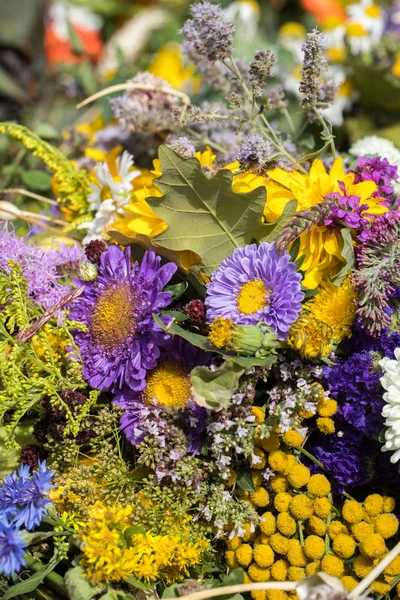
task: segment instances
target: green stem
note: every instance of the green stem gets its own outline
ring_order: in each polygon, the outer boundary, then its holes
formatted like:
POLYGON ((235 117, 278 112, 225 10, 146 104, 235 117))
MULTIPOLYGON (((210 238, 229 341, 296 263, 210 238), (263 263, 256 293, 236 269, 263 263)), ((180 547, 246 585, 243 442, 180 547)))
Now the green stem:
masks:
POLYGON ((308 458, 322 469, 326 471, 326 469, 321 462, 316 459, 313 455, 303 448, 303 447, 300 446, 296 448, 298 450, 308 458))
POLYGON ((327 125, 325 120, 316 107, 313 107, 313 110, 317 118, 321 125, 325 137, 323 139, 330 145, 333 158, 336 159, 336 150, 334 142, 334 137, 327 125))
POLYGON ((302 547, 304 546, 304 538, 303 531, 302 527, 303 521, 298 521, 298 529, 300 542, 302 547))
POLYGON ((282 109, 282 112, 285 117, 287 121, 292 134, 295 135, 296 135, 296 130, 293 121, 289 112, 287 108, 283 108, 285 109, 282 109))
MULTIPOLYGON (((63 578, 59 575, 53 571, 44 578, 50 587, 62 595, 63 597, 67 598, 69 597, 63 578)), ((24 558, 29 569, 35 572, 43 571, 44 566, 41 562, 37 560, 32 558, 29 554, 25 554, 24 558)))
POLYGON ((215 149, 224 154, 228 154, 228 150, 222 146, 221 146, 202 134, 199 133, 189 128, 190 134, 195 138, 200 141, 201 141, 201 143, 209 146, 215 149))

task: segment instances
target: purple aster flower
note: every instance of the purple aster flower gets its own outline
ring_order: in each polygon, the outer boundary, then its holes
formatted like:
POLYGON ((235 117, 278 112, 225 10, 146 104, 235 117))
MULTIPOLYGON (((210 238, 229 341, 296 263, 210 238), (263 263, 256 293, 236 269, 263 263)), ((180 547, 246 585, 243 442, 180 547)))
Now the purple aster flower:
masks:
POLYGON ((8 230, 7 225, 3 224, 0 228, 0 270, 10 272, 8 261, 12 260, 20 265, 23 274, 27 281, 28 289, 28 295, 35 303, 41 304, 46 310, 57 303, 71 291, 71 287, 62 282, 79 268, 79 262, 85 258, 82 248, 77 244, 73 246, 55 245, 50 249, 43 248, 17 236, 14 232, 8 230))
POLYGON ((254 325, 261 321, 265 323, 273 329, 282 340, 286 338, 291 324, 295 322, 301 309, 301 305, 304 295, 301 291, 301 275, 296 272, 296 268, 287 251, 280 255, 277 251, 274 243, 263 242, 258 246, 254 244, 235 249, 230 257, 223 260, 218 270, 213 273, 211 282, 207 286, 207 295, 205 303, 207 308, 207 318, 209 322, 218 317, 230 319, 237 324, 254 325))
POLYGON ((50 482, 54 472, 46 468, 46 462, 38 460, 38 471, 34 471, 31 477, 29 465, 22 465, 18 470, 11 475, 7 475, 0 489, 0 518, 8 518, 18 527, 25 526, 28 531, 39 525, 51 501, 45 496, 53 486, 50 482))
POLYGON ((121 419, 121 429, 132 444, 136 445, 143 440, 143 421, 147 419, 149 411, 149 407, 155 404, 161 404, 165 406, 172 406, 184 409, 183 428, 189 439, 189 446, 192 441, 194 446, 199 442, 198 438, 204 430, 204 413, 191 409, 191 387, 189 377, 191 371, 194 367, 208 364, 211 356, 181 338, 174 337, 165 341, 161 349, 160 359, 157 366, 147 374, 145 388, 141 391, 136 392, 132 391, 120 393, 115 397, 114 402, 125 409, 121 419))
POLYGON ((75 330, 75 338, 80 348, 84 364, 83 371, 84 376, 91 386, 102 391, 125 392, 142 390, 145 386, 146 371, 155 367, 160 355, 160 347, 164 337, 160 329, 155 323, 152 316, 171 302, 171 293, 162 291, 175 272, 177 267, 171 262, 160 267, 161 259, 152 250, 146 251, 141 264, 135 263, 131 264, 129 246, 124 252, 115 245, 102 254, 97 279, 89 282, 79 282, 85 287, 82 295, 74 302, 70 318, 87 325, 88 331, 75 330))
POLYGON ((390 164, 387 159, 378 156, 373 158, 361 157, 358 158, 356 170, 354 172, 354 183, 357 183, 365 181, 373 181, 377 186, 377 191, 372 194, 373 197, 377 197, 390 198, 394 191, 392 184, 392 182, 398 179, 398 167, 390 164))
POLYGON ((15 573, 20 571, 21 567, 26 566, 26 563, 23 557, 25 552, 26 545, 20 532, 4 518, 0 520, 0 573, 2 573, 8 577, 15 573))

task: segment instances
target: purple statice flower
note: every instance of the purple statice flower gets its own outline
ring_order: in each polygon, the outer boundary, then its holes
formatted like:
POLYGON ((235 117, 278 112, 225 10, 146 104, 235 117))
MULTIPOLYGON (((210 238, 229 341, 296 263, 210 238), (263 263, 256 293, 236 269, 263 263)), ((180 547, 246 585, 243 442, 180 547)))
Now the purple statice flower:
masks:
POLYGON ((7 225, 3 224, 0 228, 0 270, 10 272, 9 260, 19 264, 28 286, 28 296, 36 303, 47 309, 57 303, 71 291, 71 287, 62 281, 78 270, 80 261, 84 259, 83 249, 77 244, 71 246, 55 243, 52 248, 48 249, 29 242, 26 237, 18 237, 14 231, 9 231, 7 225))
POLYGON ((301 275, 296 272, 296 266, 291 262, 289 253, 285 250, 281 256, 277 251, 274 243, 263 242, 258 246, 254 244, 235 249, 230 257, 223 260, 218 270, 213 273, 211 282, 207 284, 206 308, 208 322, 212 322, 215 318, 220 317, 231 319, 235 324, 254 325, 261 321, 265 323, 275 331, 280 339, 285 339, 291 326, 296 320, 301 309, 301 305, 304 295, 301 291, 301 275))
POLYGON ((338 222, 342 223, 346 226, 359 232, 358 239, 363 242, 369 236, 370 222, 367 217, 372 217, 363 211, 368 209, 368 204, 361 204, 361 198, 356 195, 347 196, 347 191, 344 182, 339 182, 341 193, 334 192, 327 195, 326 198, 333 200, 329 216, 324 220, 324 224, 329 226, 338 222))
POLYGON ((224 18, 224 13, 220 6, 206 1, 194 4, 190 9, 191 18, 186 21, 180 32, 184 36, 183 49, 184 53, 196 64, 202 59, 205 59, 212 63, 219 60, 223 61, 231 56, 233 49, 233 40, 235 28, 232 24, 226 22, 224 18))
POLYGON ((14 573, 19 572, 22 567, 27 565, 24 559, 26 544, 21 533, 15 528, 15 525, 9 523, 7 519, 3 518, 0 521, 0 573, 1 573, 8 577, 14 573))
POLYGON ((387 159, 378 156, 373 158, 361 157, 358 158, 356 170, 354 172, 354 182, 355 184, 366 181, 373 181, 377 186, 377 191, 371 195, 374 197, 390 198, 393 194, 394 190, 391 182, 398 180, 398 167, 389 163, 387 159))
MULTIPOLYGON (((168 405, 182 408, 182 425, 184 432, 188 434, 189 447, 201 443, 206 414, 193 408, 191 400, 191 388, 189 382, 189 374, 194 367, 208 364, 211 356, 181 338, 174 337, 164 341, 160 349, 161 353, 157 366, 147 374, 145 388, 141 391, 124 391, 116 395, 113 403, 125 409, 121 419, 121 429, 132 444, 136 445, 143 440, 144 432, 144 425, 149 413, 150 405, 164 404, 163 394, 167 394, 168 405), (160 398, 155 394, 160 393, 160 398)), ((190 453, 195 450, 187 449, 190 453)))
POLYGON ((53 486, 50 482, 55 471, 48 470, 46 466, 46 462, 38 460, 38 470, 31 473, 28 465, 22 465, 18 470, 11 475, 7 475, 0 489, 0 519, 6 518, 18 527, 24 526, 27 530, 32 530, 41 523, 43 516, 46 514, 48 506, 52 502, 45 496, 53 486))
POLYGON ((380 374, 375 371, 373 358, 369 352, 363 351, 354 354, 345 360, 338 360, 334 366, 325 368, 324 373, 331 396, 338 401, 338 415, 342 416, 345 421, 355 427, 364 435, 371 438, 379 432, 383 425, 383 420, 381 416, 381 411, 384 404, 382 397, 382 389, 380 385, 380 374))
POLYGON ((273 153, 272 145, 266 140, 258 134, 253 134, 248 136, 246 140, 242 143, 236 156, 236 160, 240 163, 240 168, 246 171, 251 171, 257 174, 263 174, 274 165, 271 160, 273 153))
POLYGON ((184 411, 184 418, 183 429, 188 441, 187 452, 193 454, 199 454, 204 442, 206 434, 206 429, 208 414, 206 409, 192 401, 188 401, 187 405, 184 411))
POLYGON ((151 250, 146 251, 140 265, 136 262, 131 264, 129 246, 124 252, 116 246, 112 246, 101 256, 97 279, 89 282, 80 281, 84 288, 82 295, 73 303, 70 318, 80 322, 87 326, 87 331, 76 330, 74 335, 83 359, 83 375, 92 387, 104 391, 110 390, 114 393, 144 390, 146 371, 155 367, 160 355, 160 347, 164 337, 161 330, 155 323, 152 315, 168 305, 171 301, 171 293, 162 291, 175 272, 177 267, 172 262, 161 266, 161 259, 151 250))
MULTIPOLYGON (((371 474, 368 468, 366 439, 357 429, 347 425, 340 426, 339 432, 331 435, 324 435, 318 432, 313 433, 310 437, 306 447, 307 449, 325 468, 334 491, 340 494, 352 488, 368 484, 371 479, 371 474)), ((325 472, 312 462, 309 466, 313 472, 325 472)))

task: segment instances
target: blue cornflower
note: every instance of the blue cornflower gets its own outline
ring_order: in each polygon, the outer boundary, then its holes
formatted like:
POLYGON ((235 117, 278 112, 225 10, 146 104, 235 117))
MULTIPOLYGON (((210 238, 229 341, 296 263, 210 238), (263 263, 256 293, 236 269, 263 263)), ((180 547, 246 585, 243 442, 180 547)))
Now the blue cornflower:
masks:
POLYGON ((26 544, 20 532, 4 518, 0 522, 0 572, 8 576, 12 575, 14 572, 18 572, 21 568, 26 565, 24 558, 26 544))
POLYGON ((25 526, 27 530, 31 530, 38 526, 47 510, 50 500, 44 496, 53 486, 50 482, 54 471, 46 469, 46 461, 38 461, 38 471, 33 472, 32 477, 30 474, 30 468, 26 465, 21 466, 18 471, 6 476, 3 484, 0 488, 0 518, 6 517, 12 521, 17 527, 25 526))

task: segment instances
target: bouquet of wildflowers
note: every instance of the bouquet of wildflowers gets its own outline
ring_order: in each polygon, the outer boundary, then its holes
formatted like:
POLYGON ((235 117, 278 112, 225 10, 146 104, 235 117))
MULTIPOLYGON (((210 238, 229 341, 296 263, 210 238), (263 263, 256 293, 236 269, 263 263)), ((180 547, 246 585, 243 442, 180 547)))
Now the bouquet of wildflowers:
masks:
POLYGON ((269 48, 257 49, 249 62, 235 54, 235 27, 221 7, 206 0, 193 5, 180 33, 189 76, 187 89, 178 89, 161 76, 145 71, 86 100, 87 104, 114 93, 106 113, 70 131, 60 149, 14 121, 0 123, 0 131, 44 163, 42 172, 52 176, 51 197, 20 189, 16 191, 35 200, 35 212, 11 202, 15 189, 5 190, 0 205, 0 401, 3 479, 0 485, 0 588, 4 599, 136 600, 193 596, 193 600, 218 596, 264 600, 368 596, 379 599, 400 596, 400 568, 397 507, 400 479, 400 261, 399 152, 390 141, 371 135, 349 148, 338 143, 328 114, 336 95, 325 58, 329 41, 317 28, 307 34, 301 48, 302 64, 298 90, 300 105, 292 109, 279 82, 279 60, 269 48), (24 221, 31 225, 28 234, 20 235, 24 221))

